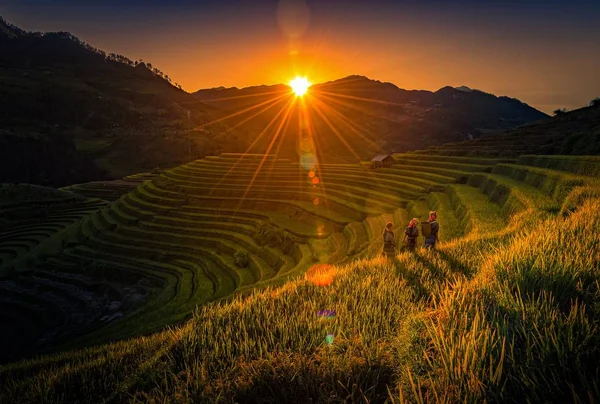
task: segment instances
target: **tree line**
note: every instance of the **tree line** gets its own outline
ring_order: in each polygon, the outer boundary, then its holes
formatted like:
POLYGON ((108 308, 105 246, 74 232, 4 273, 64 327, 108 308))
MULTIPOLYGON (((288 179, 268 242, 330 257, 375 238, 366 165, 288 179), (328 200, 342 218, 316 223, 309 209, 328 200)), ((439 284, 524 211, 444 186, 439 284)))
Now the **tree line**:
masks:
POLYGON ((18 36, 26 36, 38 37, 53 36, 60 39, 72 41, 89 51, 93 52, 101 56, 106 60, 117 62, 132 67, 136 67, 140 65, 145 67, 157 77, 162 79, 179 89, 182 90, 182 86, 178 83, 174 82, 170 77, 155 66, 148 62, 144 62, 142 59, 134 61, 123 55, 114 53, 108 53, 81 40, 71 33, 62 31, 56 32, 28 32, 23 30, 16 26, 9 23, 0 16, 0 24, 3 24, 18 36))

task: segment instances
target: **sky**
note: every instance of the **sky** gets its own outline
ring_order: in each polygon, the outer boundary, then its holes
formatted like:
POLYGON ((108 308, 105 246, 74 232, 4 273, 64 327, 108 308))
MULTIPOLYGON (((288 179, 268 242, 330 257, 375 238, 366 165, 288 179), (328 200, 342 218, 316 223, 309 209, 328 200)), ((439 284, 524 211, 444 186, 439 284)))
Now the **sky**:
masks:
POLYGON ((404 89, 436 90, 447 85, 456 86, 464 85, 495 94, 515 97, 547 113, 559 108, 575 109, 584 106, 600 94, 600 1, 555 0, 497 1, 372 0, 368 1, 314 0, 168 0, 0 0, 0 14, 9 22, 29 31, 66 31, 103 50, 150 62, 190 92, 205 88, 287 83, 297 74, 306 76, 313 84, 357 74, 381 81, 389 81, 404 89))

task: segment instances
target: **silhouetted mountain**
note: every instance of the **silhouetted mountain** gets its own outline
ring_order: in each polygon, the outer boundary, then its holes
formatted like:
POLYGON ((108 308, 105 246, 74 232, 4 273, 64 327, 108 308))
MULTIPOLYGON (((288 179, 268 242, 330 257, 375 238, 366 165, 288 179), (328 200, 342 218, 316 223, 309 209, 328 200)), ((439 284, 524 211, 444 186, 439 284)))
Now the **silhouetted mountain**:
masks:
POLYGON ((475 90, 468 93, 448 86, 437 91, 403 90, 392 84, 369 79, 363 76, 352 76, 313 86, 304 106, 295 102, 287 85, 257 86, 239 89, 219 87, 190 94, 173 85, 170 78, 149 63, 135 62, 122 55, 108 54, 85 43, 67 32, 35 33, 26 32, 0 20, 0 142, 3 149, 0 164, 0 181, 27 182, 56 186, 98 179, 118 178, 128 174, 173 166, 207 155, 223 152, 276 152, 287 157, 298 158, 302 153, 299 140, 311 135, 315 142, 314 152, 324 161, 353 160, 388 151, 404 151, 477 137, 485 133, 499 131, 548 117, 515 99, 496 96, 475 90), (64 164, 68 169, 56 169, 56 164, 64 164))
POLYGON ((465 85, 457 87, 456 88, 457 90, 465 92, 470 92, 474 90, 472 89, 467 86, 463 86, 465 85))
MULTIPOLYGON (((590 106, 567 112, 556 117, 505 131, 501 133, 493 134, 468 141, 444 144, 443 146, 434 146, 416 153, 464 156, 515 157, 525 154, 593 155, 600 155, 600 106, 590 106)), ((507 102, 520 102, 509 98, 507 102)))
POLYGON ((217 98, 226 98, 268 95, 280 92, 289 92, 289 87, 282 84, 276 85, 265 85, 245 87, 246 88, 231 87, 227 88, 222 86, 214 88, 199 90, 191 94, 197 99, 203 101, 206 100, 214 100, 217 98))
POLYGON ((121 177, 130 173, 148 170, 158 166, 172 166, 215 151, 216 147, 207 144, 199 148, 195 141, 188 142, 186 131, 210 120, 210 108, 172 84, 170 78, 149 64, 132 61, 122 55, 108 54, 85 43, 68 33, 27 33, 0 19, 0 102, 1 142, 7 157, 0 162, 0 181, 19 181, 55 185, 62 185, 101 178, 121 177), (36 138, 43 146, 39 150, 51 151, 58 138, 65 151, 63 164, 79 167, 85 162, 85 170, 74 170, 78 174, 72 176, 58 175, 56 167, 43 163, 50 160, 34 151, 39 149, 31 145, 36 138), (32 152, 22 154, 22 142, 26 137, 32 152), (32 171, 27 168, 36 165, 37 169, 32 171))
MULTIPOLYGON (((549 118, 547 115, 515 99, 495 96, 478 90, 464 91, 448 86, 434 92, 422 90, 404 90, 393 84, 369 79, 363 76, 354 75, 337 80, 311 86, 305 109, 315 111, 311 114, 314 132, 319 134, 319 142, 329 145, 322 148, 323 159, 333 158, 367 158, 376 153, 393 151, 397 152, 417 149, 429 146, 475 138, 487 133, 498 132, 527 123, 549 118), (324 119, 317 113, 320 109, 328 112, 328 118, 324 119), (330 128, 335 122, 336 130, 330 128)), ((230 114, 263 103, 268 106, 268 102, 276 97, 290 91, 285 85, 220 90, 210 89, 193 93, 198 99, 219 108, 219 113, 230 114)), ((237 121, 243 131, 252 133, 251 138, 260 134, 282 108, 284 104, 264 112, 250 121, 244 121, 246 115, 241 115, 237 121)), ((291 158, 298 154, 297 147, 291 144, 297 138, 298 126, 291 124, 282 138, 290 139, 288 145, 277 145, 279 151, 288 150, 291 158)), ((264 152, 270 143, 258 141, 255 145, 254 152, 264 152)), ((265 138, 270 139, 275 133, 268 129, 265 138)))
POLYGON ((19 36, 21 36, 25 34, 25 32, 17 27, 12 25, 7 22, 0 16, 0 38, 4 37, 5 38, 15 38, 19 36))

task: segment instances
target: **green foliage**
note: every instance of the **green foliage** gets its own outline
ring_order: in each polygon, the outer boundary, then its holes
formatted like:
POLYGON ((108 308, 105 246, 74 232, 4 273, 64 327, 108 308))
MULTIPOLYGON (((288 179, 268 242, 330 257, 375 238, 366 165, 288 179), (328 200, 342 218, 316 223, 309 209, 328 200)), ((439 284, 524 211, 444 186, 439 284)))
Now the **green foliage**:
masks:
POLYGON ((0 210, 6 210, 17 207, 21 207, 24 205, 32 206, 37 204, 46 206, 58 203, 72 203, 84 201, 85 198, 70 192, 29 184, 4 184, 0 183, 0 210))
POLYGON ((234 255, 234 259, 235 265, 239 268, 246 268, 249 264, 249 257, 247 252, 245 251, 238 250, 234 255))
MULTIPOLYGON (((144 267, 149 277, 169 277, 169 284, 143 309, 135 312, 139 323, 163 324, 168 313, 182 320, 194 302, 194 293, 209 295, 216 289, 222 298, 239 287, 244 292, 218 302, 201 304, 191 320, 155 334, 0 366, 0 401, 43 402, 105 401, 110 402, 252 402, 260 400, 278 402, 544 402, 597 401, 600 397, 599 373, 600 257, 600 237, 600 196, 596 180, 532 166, 496 163, 491 173, 476 167, 452 175, 465 176, 466 184, 446 184, 443 192, 429 193, 399 209, 344 226, 343 231, 308 243, 273 223, 266 203, 241 209, 235 197, 231 207, 207 206, 213 195, 200 200, 198 192, 182 199, 180 185, 185 181, 162 174, 83 222, 80 233, 89 240, 85 251, 96 257, 94 268, 110 279, 144 267), (405 224, 408 217, 420 217, 433 208, 438 211, 442 239, 436 249, 399 253, 395 259, 372 258, 380 249, 381 227, 388 221, 405 224), (289 254, 287 266, 325 256, 346 259, 345 264, 328 267, 332 283, 317 287, 308 274, 277 287, 265 282, 252 292, 242 287, 277 273, 270 266, 274 251, 289 254), (251 271, 236 271, 238 260, 253 253, 251 271), (367 258, 348 262, 346 251, 358 251, 367 258), (318 310, 336 310, 334 319, 319 318, 318 310), (206 284, 197 284, 201 272, 213 275, 206 284), (260 254, 269 264, 262 268, 260 254)), ((121 326, 132 328, 134 323, 121 322, 104 330, 106 336, 115 336, 121 326)), ((299 211, 287 207, 287 221, 299 211)))
POLYGON ((539 167, 569 172, 574 174, 595 177, 600 177, 600 156, 591 156, 587 155, 583 156, 550 156, 528 155, 524 155, 518 158, 517 164, 526 165, 539 167))
POLYGON ((146 337, 1 367, 0 375, 8 380, 3 392, 5 398, 18 397, 24 402, 33 402, 42 397, 48 402, 106 399, 116 402, 134 400, 156 403, 175 396, 181 401, 224 399, 228 402, 267 399, 292 402, 323 401, 335 395, 342 401, 368 400, 372 402, 484 401, 537 402, 600 399, 596 375, 600 361, 600 331, 595 323, 600 307, 598 257, 583 252, 599 250, 598 237, 581 237, 600 226, 600 200, 588 200, 569 218, 556 217, 537 222, 535 215, 521 224, 520 231, 509 238, 503 235, 440 247, 438 251, 418 251, 399 255, 396 263, 375 258, 336 268, 333 285, 320 288, 301 278, 280 288, 270 288, 218 305, 203 305, 193 319, 181 327, 146 337), (333 320, 319 319, 316 312, 327 308, 337 311, 333 320), (468 262, 477 271, 462 273, 456 270, 468 262), (569 231, 543 232, 548 228, 564 228, 569 231), (472 254, 481 250, 490 252, 480 258, 472 254), (335 335, 332 345, 326 343, 327 334, 335 335), (27 383, 19 381, 28 372, 27 383))
POLYGON ((282 229, 273 226, 269 224, 263 224, 256 232, 255 239, 259 245, 277 248, 286 254, 290 253, 294 247, 295 243, 295 238, 288 232, 282 229))
POLYGON ((600 197, 600 190, 598 187, 587 186, 583 187, 580 187, 576 189, 567 196, 563 202, 559 213, 563 216, 567 216, 573 213, 580 207, 588 200, 600 197))

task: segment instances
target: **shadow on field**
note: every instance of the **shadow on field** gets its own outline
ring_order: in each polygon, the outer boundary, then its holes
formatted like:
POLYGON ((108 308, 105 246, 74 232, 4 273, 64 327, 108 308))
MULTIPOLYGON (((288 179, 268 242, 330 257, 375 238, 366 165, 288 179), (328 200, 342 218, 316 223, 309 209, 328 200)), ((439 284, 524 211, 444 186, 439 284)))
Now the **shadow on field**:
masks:
POLYGON ((360 352, 353 350, 351 346, 336 347, 335 343, 324 351, 322 355, 309 356, 292 353, 277 354, 275 358, 257 360, 239 367, 240 373, 233 383, 234 387, 229 392, 235 402, 254 403, 300 403, 345 402, 361 403, 374 402, 384 402, 389 398, 386 386, 394 384, 394 370, 391 363, 386 363, 381 359, 368 354, 371 358, 362 357, 360 352))
MULTIPOLYGON (((427 269, 429 273, 435 277, 435 279, 441 279, 445 278, 445 272, 438 267, 430 260, 429 260, 427 256, 423 256, 422 254, 426 254, 426 252, 422 250, 417 250, 413 253, 415 258, 423 267, 427 269)), ((431 253, 431 254, 435 254, 435 251, 431 253)))
POLYGON ((469 278, 473 274, 473 270, 467 266, 463 264, 440 248, 436 250, 434 250, 440 257, 440 258, 449 263, 450 267, 456 270, 469 278))
POLYGON ((595 402, 600 393, 600 386, 598 382, 600 374, 600 352, 597 348, 598 344, 598 332, 592 325, 594 316, 589 313, 584 304, 574 302, 567 311, 563 305, 555 301, 551 292, 545 290, 538 293, 513 296, 513 308, 494 300, 484 308, 487 321, 509 342, 509 349, 501 354, 504 360, 502 372, 508 383, 501 388, 490 391, 491 402, 506 402, 509 396, 513 402, 595 402), (523 303, 522 309, 515 309, 523 303))
POLYGON ((528 268, 527 270, 514 273, 507 273, 501 270, 498 276, 500 282, 505 282, 505 287, 512 296, 521 298, 525 304, 535 304, 541 296, 563 314, 568 315, 576 304, 585 306, 587 311, 593 319, 598 313, 599 308, 594 305, 594 301, 600 292, 600 286, 592 272, 576 274, 568 273, 545 273, 535 268, 528 268))
POLYGON ((418 299, 427 298, 430 293, 428 289, 424 286, 419 275, 413 269, 408 267, 395 259, 394 263, 396 267, 396 274, 406 280, 408 284, 412 287, 415 294, 418 299))

